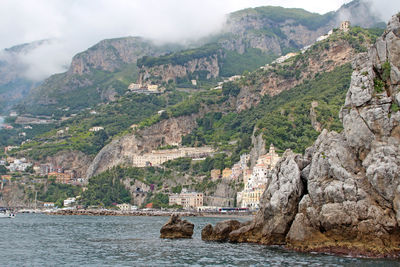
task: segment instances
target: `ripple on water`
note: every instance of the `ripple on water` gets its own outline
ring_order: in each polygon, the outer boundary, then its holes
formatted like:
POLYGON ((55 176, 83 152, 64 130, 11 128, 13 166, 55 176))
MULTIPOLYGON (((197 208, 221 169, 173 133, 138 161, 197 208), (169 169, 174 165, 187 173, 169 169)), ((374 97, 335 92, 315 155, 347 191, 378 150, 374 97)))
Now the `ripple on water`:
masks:
POLYGON ((92 266, 258 266, 399 266, 400 262, 395 260, 377 260, 348 258, 329 255, 299 253, 288 251, 280 247, 270 247, 253 244, 237 244, 213 242, 205 242, 201 240, 201 230, 208 222, 213 224, 225 218, 213 218, 191 217, 187 219, 195 224, 195 233, 192 239, 171 240, 158 238, 161 226, 169 219, 165 217, 105 217, 83 216, 49 216, 37 214, 18 214, 14 220, 0 220, 0 227, 2 238, 0 245, 0 266, 77 266, 81 265, 92 266))

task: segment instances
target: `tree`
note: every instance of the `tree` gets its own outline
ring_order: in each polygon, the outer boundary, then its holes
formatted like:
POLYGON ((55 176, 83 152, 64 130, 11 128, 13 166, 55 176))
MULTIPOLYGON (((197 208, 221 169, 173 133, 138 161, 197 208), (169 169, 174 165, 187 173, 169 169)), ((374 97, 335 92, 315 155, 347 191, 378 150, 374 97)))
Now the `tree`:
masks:
POLYGON ((7 173, 7 171, 8 171, 4 165, 0 165, 0 174, 2 175, 7 173))

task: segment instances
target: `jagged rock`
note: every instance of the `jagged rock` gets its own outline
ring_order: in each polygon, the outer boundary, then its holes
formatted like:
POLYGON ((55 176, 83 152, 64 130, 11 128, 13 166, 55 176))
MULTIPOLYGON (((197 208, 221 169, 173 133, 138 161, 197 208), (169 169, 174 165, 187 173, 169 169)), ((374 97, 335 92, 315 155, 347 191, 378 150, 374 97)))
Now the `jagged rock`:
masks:
POLYGON ((275 168, 270 181, 261 199, 261 207, 253 223, 252 223, 230 233, 229 238, 231 242, 256 242, 266 244, 282 244, 293 220, 297 210, 297 205, 303 193, 303 184, 300 175, 300 170, 295 160, 296 156, 293 152, 287 150, 275 168))
POLYGON ((211 241, 227 241, 229 238, 229 234, 233 231, 239 229, 243 224, 236 220, 224 220, 226 221, 218 222, 213 228, 211 224, 206 225, 203 229, 201 233, 202 240, 211 241))
POLYGON ((193 234, 194 224, 191 223, 186 220, 182 220, 178 214, 172 214, 168 222, 165 224, 163 226, 160 230, 160 238, 168 238, 172 239, 181 238, 191 238, 193 234))
POLYGON ((396 15, 391 20, 386 31, 369 52, 358 56, 353 65, 354 71, 344 106, 339 114, 345 128, 342 133, 330 132, 323 130, 313 146, 307 149, 304 157, 287 152, 278 164, 261 200, 261 208, 253 222, 230 233, 229 240, 239 242, 257 242, 267 244, 284 244, 289 248, 302 251, 316 251, 377 257, 384 256, 400 257, 400 111, 396 108, 398 87, 396 79, 384 75, 383 64, 388 61, 393 69, 400 69, 397 46, 400 41, 400 15, 396 15), (381 91, 374 88, 375 79, 383 79, 384 87, 381 91))
POLYGON ((396 102, 392 78, 388 81, 384 92, 376 92, 374 88, 374 80, 382 77, 382 64, 389 61, 392 66, 399 67, 399 63, 393 53, 389 53, 388 47, 394 47, 400 39, 394 33, 400 29, 400 16, 394 16, 390 23, 395 22, 396 29, 391 24, 373 48, 368 52, 368 57, 364 54, 357 58, 353 67, 355 68, 345 104, 341 111, 341 117, 344 128, 343 134, 323 132, 313 146, 313 156, 307 181, 308 193, 303 197, 298 206, 298 211, 286 239, 286 245, 291 248, 306 251, 325 251, 356 255, 377 256, 400 256, 399 200, 400 186, 400 139, 398 133, 399 111, 392 110, 391 106, 396 102))

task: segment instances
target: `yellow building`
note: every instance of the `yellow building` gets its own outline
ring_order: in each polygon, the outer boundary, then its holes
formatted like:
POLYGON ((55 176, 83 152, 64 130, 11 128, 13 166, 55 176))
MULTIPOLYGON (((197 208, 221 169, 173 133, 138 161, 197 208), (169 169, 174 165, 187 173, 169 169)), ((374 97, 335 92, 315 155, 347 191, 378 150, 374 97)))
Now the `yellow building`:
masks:
POLYGON ((232 169, 226 168, 222 171, 222 178, 225 179, 230 179, 232 175, 232 169))
POLYGON ((259 208, 259 205, 260 199, 266 188, 266 184, 261 184, 251 190, 241 192, 241 207, 244 207, 254 209, 259 208))
POLYGON ((122 211, 131 211, 132 207, 129 203, 124 203, 122 204, 118 204, 117 207, 122 211))
POLYGON ((218 169, 214 169, 212 170, 211 171, 211 178, 212 180, 216 180, 220 178, 221 175, 221 171, 218 169))
POLYGON ((179 205, 183 207, 185 209, 191 209, 203 206, 203 200, 204 196, 203 193, 191 192, 187 192, 184 188, 180 194, 173 194, 169 196, 169 205, 179 205))
POLYGON ((340 30, 345 32, 349 31, 350 27, 350 22, 348 21, 342 21, 340 25, 340 30))
POLYGON ((147 88, 148 91, 156 92, 160 91, 158 89, 158 85, 148 85, 147 88))

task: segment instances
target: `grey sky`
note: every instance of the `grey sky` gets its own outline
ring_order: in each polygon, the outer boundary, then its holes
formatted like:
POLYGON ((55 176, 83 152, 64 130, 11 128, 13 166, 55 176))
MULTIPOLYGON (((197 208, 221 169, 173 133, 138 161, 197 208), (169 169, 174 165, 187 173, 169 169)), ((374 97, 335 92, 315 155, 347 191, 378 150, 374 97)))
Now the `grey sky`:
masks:
MULTIPOLYGON (((41 79, 51 73, 63 71, 73 55, 88 48, 103 39, 126 36, 141 36, 157 40, 174 42, 197 38, 219 30, 227 13, 249 7, 268 5, 303 8, 312 12, 324 13, 338 9, 343 4, 350 0, 332 0, 326 1, 314 0, 175 0, 0 0, 0 49, 27 42, 43 39, 56 39, 56 41, 24 57, 28 64, 34 63, 41 58, 41 65, 30 68, 29 78, 41 79)), ((381 3, 377 6, 385 15, 385 21, 392 14, 400 10, 400 0, 372 0, 381 3)))

